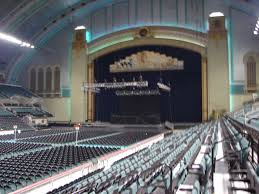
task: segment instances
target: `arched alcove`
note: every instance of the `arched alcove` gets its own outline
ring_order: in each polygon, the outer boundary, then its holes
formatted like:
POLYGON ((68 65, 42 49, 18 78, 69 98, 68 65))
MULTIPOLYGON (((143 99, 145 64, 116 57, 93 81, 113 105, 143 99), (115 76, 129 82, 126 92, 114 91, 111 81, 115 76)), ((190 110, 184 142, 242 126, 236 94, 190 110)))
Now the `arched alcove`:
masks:
POLYGON ((36 72, 35 68, 32 68, 30 71, 30 89, 32 92, 36 92, 36 72))
POLYGON ((52 71, 51 67, 47 67, 46 72, 46 90, 47 96, 51 96, 50 95, 52 91, 52 71))
POLYGON ((43 95, 44 91, 44 72, 43 68, 39 68, 38 71, 38 93, 41 97, 43 95))
POLYGON ((60 94, 60 67, 55 67, 54 72, 54 91, 56 96, 59 96, 60 94))

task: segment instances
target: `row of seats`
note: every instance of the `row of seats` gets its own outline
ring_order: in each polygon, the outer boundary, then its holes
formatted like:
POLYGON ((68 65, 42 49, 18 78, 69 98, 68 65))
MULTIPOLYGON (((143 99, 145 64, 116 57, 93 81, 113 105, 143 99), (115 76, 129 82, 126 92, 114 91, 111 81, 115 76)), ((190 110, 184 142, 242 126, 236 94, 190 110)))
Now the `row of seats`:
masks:
MULTIPOLYGON (((77 137, 75 130, 72 131, 74 132, 66 133, 56 134, 43 136, 33 137, 34 138, 24 139, 23 139, 19 141, 26 142, 34 142, 59 144, 64 143, 75 142, 76 140, 76 135, 77 137)), ((82 140, 90 138, 99 137, 97 136, 107 135, 112 133, 114 132, 104 131, 94 131, 84 130, 80 130, 78 133, 78 140, 82 140)))
POLYGON ((210 125, 208 124, 192 127, 191 129, 173 134, 166 137, 161 141, 126 158, 115 163, 108 169, 94 174, 85 178, 80 178, 71 183, 54 190, 48 193, 63 193, 61 194, 70 193, 107 193, 150 193, 154 192, 159 193, 164 193, 174 189, 177 189, 184 180, 187 174, 187 170, 186 169, 189 164, 188 161, 197 151, 204 140, 206 133, 209 131, 210 125), (173 181, 176 184, 173 186, 173 181), (172 181, 170 177, 174 180, 172 181))
POLYGON ((246 169, 244 173, 244 175, 248 177, 250 186, 253 190, 253 192, 258 193, 259 193, 259 157, 259 141, 258 143, 259 135, 259 117, 258 100, 254 100, 256 101, 252 103, 250 101, 250 107, 249 111, 246 111, 246 106, 243 106, 239 111, 235 111, 232 115, 226 118, 226 120, 231 121, 231 124, 236 125, 236 127, 240 130, 238 131, 233 130, 234 127, 232 126, 229 131, 231 134, 242 133, 237 135, 238 140, 235 147, 240 150, 240 157, 244 158, 248 157, 248 161, 241 161, 243 162, 241 167, 245 168, 246 169), (240 141, 242 140, 240 135, 245 136, 247 141, 248 139, 250 142, 249 149, 243 149, 247 144, 246 140, 240 141), (246 115, 243 114, 246 113, 246 115))
POLYGON ((13 112, 17 115, 21 116, 30 115, 38 117, 49 116, 50 116, 50 114, 38 108, 34 107, 12 107, 10 108, 12 112, 13 112))
POLYGON ((205 140, 199 150, 199 152, 193 159, 189 158, 192 162, 189 163, 191 163, 188 167, 188 172, 187 176, 184 181, 179 187, 176 193, 177 194, 183 193, 183 192, 187 193, 189 192, 193 194, 206 193, 213 193, 212 188, 213 164, 213 160, 215 160, 217 151, 217 145, 213 146, 217 140, 218 126, 218 122, 216 122, 216 123, 212 125, 206 136, 205 140))
POLYGON ((95 139, 91 140, 87 140, 81 143, 81 144, 85 144, 102 145, 106 145, 123 146, 127 146, 135 143, 144 139, 146 139, 157 134, 156 132, 142 131, 132 131, 130 132, 124 132, 117 135, 95 139))
POLYGON ((233 125, 233 121, 229 119, 231 118, 226 117, 222 119, 222 121, 223 137, 229 141, 224 141, 224 152, 226 156, 226 160, 228 164, 228 172, 230 176, 229 180, 230 184, 230 188, 233 192, 237 192, 256 193, 256 189, 257 185, 255 187, 251 184, 251 180, 254 178, 250 179, 249 177, 247 168, 249 152, 250 148, 249 142, 246 138, 246 134, 242 133, 242 131, 236 129, 236 126, 233 125))
POLYGON ((0 117, 6 117, 15 116, 10 112, 8 111, 3 108, 0 108, 0 117))
POLYGON ((0 193, 7 193, 18 189, 27 185, 31 184, 36 181, 46 178, 58 172, 65 170, 81 163, 100 156, 109 152, 117 150, 114 148, 91 148, 76 146, 62 146, 60 147, 54 147, 47 149, 39 151, 23 154, 13 157, 0 160, 0 193))
MULTIPOLYGON (((65 127, 57 128, 59 127, 54 127, 50 129, 41 130, 27 131, 22 131, 21 133, 17 134, 17 139, 22 139, 33 138, 42 136, 55 135, 55 134, 68 133, 75 131, 74 128, 69 127, 65 127)), ((0 137, 0 141, 6 141, 14 139, 14 135, 1 135, 0 137)))
POLYGON ((37 97, 37 96, 24 88, 23 87, 10 85, 0 84, 0 93, 1 95, 6 97, 9 98, 13 96, 21 96, 29 98, 36 97, 37 97))
POLYGON ((4 116, 0 116, 0 129, 7 130, 13 130, 13 126, 15 125, 17 126, 17 130, 25 131, 28 130, 33 130, 33 128, 24 122, 19 118, 14 116, 8 117, 4 116))
POLYGON ((48 145, 40 144, 33 144, 23 143, 7 142, 0 142, 0 156, 4 155, 8 155, 14 154, 18 152, 22 152, 20 153, 27 152, 29 150, 37 150, 38 148, 42 148, 47 146, 48 145))
POLYGON ((229 136, 233 142, 234 145, 236 150, 239 154, 240 162, 241 165, 245 165, 246 160, 247 161, 249 149, 249 141, 238 131, 235 128, 227 119, 224 119, 224 123, 225 127, 227 130, 229 136))

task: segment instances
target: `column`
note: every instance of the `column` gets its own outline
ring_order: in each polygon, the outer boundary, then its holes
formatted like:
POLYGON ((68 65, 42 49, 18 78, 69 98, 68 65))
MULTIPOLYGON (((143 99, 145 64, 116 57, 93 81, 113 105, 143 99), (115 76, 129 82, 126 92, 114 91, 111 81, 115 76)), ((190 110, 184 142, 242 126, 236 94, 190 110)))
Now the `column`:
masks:
MULTIPOLYGON (((89 122, 93 122, 94 121, 95 107, 94 109, 95 101, 94 103, 95 96, 94 92, 90 91, 88 91, 87 94, 87 117, 88 115, 87 119, 89 122)), ((92 63, 88 64, 88 71, 87 69, 88 74, 87 78, 88 83, 94 83, 94 65, 95 64, 92 63)))
POLYGON ((208 46, 207 54, 208 56, 208 109, 209 117, 213 117, 213 115, 219 115, 225 111, 229 111, 229 79, 228 56, 228 51, 227 32, 225 26, 225 16, 218 16, 216 17, 209 17, 208 46))
POLYGON ((71 119, 72 123, 78 123, 85 122, 86 118, 86 104, 87 106, 86 99, 86 95, 84 91, 82 90, 83 82, 85 82, 86 78, 86 74, 87 54, 86 31, 86 28, 80 28, 76 30, 75 30, 73 39, 72 52, 72 57, 71 78, 71 119))
POLYGON ((202 56, 202 65, 201 63, 202 67, 202 121, 207 121, 208 119, 208 85, 207 70, 208 72, 207 67, 207 56, 202 56))
POLYGON ((52 75, 51 73, 52 78, 51 87, 51 97, 55 97, 55 93, 54 95, 55 91, 55 85, 54 87, 55 79, 55 68, 56 66, 53 67, 52 65, 51 69, 52 75))

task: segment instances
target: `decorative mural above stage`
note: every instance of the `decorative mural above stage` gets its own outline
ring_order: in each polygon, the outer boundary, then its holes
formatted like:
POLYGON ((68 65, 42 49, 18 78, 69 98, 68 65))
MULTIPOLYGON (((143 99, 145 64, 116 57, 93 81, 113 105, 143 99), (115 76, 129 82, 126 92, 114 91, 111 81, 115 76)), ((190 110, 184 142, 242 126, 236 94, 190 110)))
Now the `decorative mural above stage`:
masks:
POLYGON ((117 61, 113 64, 110 65, 110 72, 112 73, 127 72, 148 71, 157 71, 176 70, 183 70, 184 68, 184 61, 180 60, 177 59, 170 56, 167 56, 158 52, 148 51, 142 51, 135 54, 133 54, 121 60, 117 61))

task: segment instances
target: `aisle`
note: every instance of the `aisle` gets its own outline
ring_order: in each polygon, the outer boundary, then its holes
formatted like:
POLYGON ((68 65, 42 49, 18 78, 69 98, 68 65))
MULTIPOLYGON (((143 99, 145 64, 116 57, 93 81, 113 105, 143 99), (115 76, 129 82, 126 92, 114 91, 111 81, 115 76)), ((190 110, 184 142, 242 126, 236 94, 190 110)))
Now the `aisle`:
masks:
MULTIPOLYGON (((229 179, 228 167, 224 158, 223 145, 223 143, 218 143, 218 149, 216 157, 215 172, 213 176, 214 180, 213 184, 214 188, 214 193, 217 194, 227 194, 229 193, 228 188, 230 186, 229 179)), ((222 141, 222 130, 219 122, 218 124, 218 141, 222 141)))

